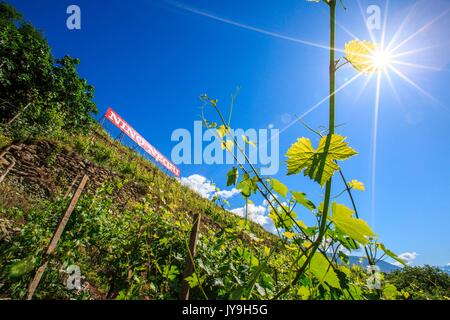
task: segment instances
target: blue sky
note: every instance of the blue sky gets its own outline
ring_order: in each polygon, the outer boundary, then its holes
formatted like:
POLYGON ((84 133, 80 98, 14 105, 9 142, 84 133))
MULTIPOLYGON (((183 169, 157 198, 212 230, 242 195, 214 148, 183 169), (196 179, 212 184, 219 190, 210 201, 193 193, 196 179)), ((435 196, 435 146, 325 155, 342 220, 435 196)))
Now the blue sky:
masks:
MULTIPOLYGON (((328 18, 326 5, 295 0, 273 1, 197 0, 181 0, 176 3, 162 0, 110 1, 54 1, 49 0, 33 1, 16 0, 10 2, 30 21, 43 32, 56 56, 70 55, 81 59, 80 72, 95 88, 95 99, 101 114, 110 105, 167 157, 176 143, 170 141, 171 133, 178 128, 193 130, 193 120, 200 120, 199 95, 205 93, 217 98, 222 109, 228 107, 230 94, 240 85, 241 90, 236 102, 232 126, 238 128, 267 128, 270 124, 280 129, 326 96, 328 91, 328 50, 304 44, 294 39, 328 45, 328 18), (76 3, 81 9, 82 30, 67 30, 66 25, 66 7, 76 3)), ((412 83, 391 72, 393 90, 385 76, 381 80, 375 172, 372 154, 376 83, 374 78, 364 87, 367 76, 361 76, 337 94, 337 123, 346 124, 337 130, 340 134, 347 135, 350 145, 360 153, 341 165, 348 179, 357 179, 365 183, 366 191, 355 194, 361 216, 371 224, 381 240, 396 253, 417 253, 414 264, 444 265, 450 262, 450 239, 448 230, 450 219, 450 147, 450 97, 449 82, 450 42, 448 35, 450 28, 449 0, 424 1, 390 0, 387 12, 386 35, 387 43, 399 29, 397 43, 409 38, 400 51, 423 50, 398 58, 407 63, 397 67, 412 83)), ((382 10, 382 19, 386 18, 386 0, 359 1, 346 0, 346 12, 339 7, 336 46, 341 49, 353 38, 345 30, 362 39, 370 40, 363 15, 369 5, 378 5, 382 10)), ((276 177, 293 189, 305 192, 318 203, 323 192, 316 184, 301 176, 285 176, 284 154, 297 137, 308 136, 317 144, 317 139, 298 122, 280 135, 280 170, 276 177)), ((184 177, 199 173, 223 188, 230 166, 179 165, 184 177)), ((323 103, 303 119, 314 128, 327 124, 327 103, 323 103)), ((338 88, 357 74, 349 65, 338 71, 337 82, 338 88)), ((232 208, 242 207, 243 201, 238 196, 231 199, 232 208)), ((335 178, 334 189, 336 195, 344 188, 339 180, 335 178)), ((374 30, 373 34, 379 41, 383 31, 374 30)), ((299 212, 299 216, 308 222, 307 212, 299 212)), ((255 197, 254 203, 261 206, 262 198, 255 197)), ((343 197, 338 200, 348 204, 348 200, 343 197)))

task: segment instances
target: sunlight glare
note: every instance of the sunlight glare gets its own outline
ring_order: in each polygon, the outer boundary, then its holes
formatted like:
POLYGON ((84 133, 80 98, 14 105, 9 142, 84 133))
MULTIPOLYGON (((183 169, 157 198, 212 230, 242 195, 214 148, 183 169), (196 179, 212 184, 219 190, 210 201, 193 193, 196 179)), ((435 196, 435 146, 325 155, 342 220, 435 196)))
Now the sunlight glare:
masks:
POLYGON ((386 67, 389 67, 392 60, 391 54, 388 52, 380 48, 377 48, 372 54, 370 58, 373 68, 378 72, 382 71, 386 69, 386 67))

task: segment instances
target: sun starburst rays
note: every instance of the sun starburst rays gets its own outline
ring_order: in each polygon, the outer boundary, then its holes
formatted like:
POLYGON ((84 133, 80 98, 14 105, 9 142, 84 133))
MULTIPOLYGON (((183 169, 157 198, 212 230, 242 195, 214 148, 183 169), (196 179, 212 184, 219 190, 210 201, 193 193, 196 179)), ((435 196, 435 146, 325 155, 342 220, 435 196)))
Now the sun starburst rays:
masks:
MULTIPOLYGON (((388 43, 386 43, 387 25, 387 16, 389 1, 386 1, 385 14, 380 44, 376 42, 373 32, 368 27, 368 32, 373 43, 375 43, 375 49, 369 48, 370 54, 367 58, 373 65, 370 71, 377 71, 376 84, 372 138, 371 163, 371 210, 370 214, 372 226, 375 226, 376 198, 377 146, 380 108, 381 88, 381 84, 382 78, 386 78, 389 85, 397 101, 401 104, 401 100, 391 75, 394 74, 421 93, 434 102, 440 105, 442 104, 431 94, 400 70, 401 67, 421 69, 431 71, 442 71, 443 69, 412 62, 404 60, 407 57, 413 57, 419 53, 431 50, 436 48, 436 46, 431 46, 400 51, 408 43, 425 31, 450 12, 449 8, 400 41, 399 36, 405 27, 413 12, 417 5, 417 1, 412 7, 388 43)), ((364 14, 360 2, 358 1, 364 20, 364 14)), ((363 90, 372 77, 370 76, 364 85, 363 90)))
MULTIPOLYGON (((366 25, 371 42, 371 45, 361 40, 336 20, 336 25, 350 37, 361 43, 365 53, 361 56, 358 52, 354 56, 360 63, 356 65, 349 60, 345 48, 333 48, 336 52, 345 56, 339 60, 344 61, 338 68, 350 62, 359 72, 337 89, 332 95, 328 95, 310 107, 305 109, 301 115, 279 131, 279 135, 291 127, 296 123, 314 111, 325 102, 359 78, 364 74, 364 82, 356 97, 356 99, 366 90, 369 83, 376 77, 376 83, 372 140, 371 165, 371 215, 372 225, 375 221, 375 206, 377 143, 382 82, 385 78, 397 101, 402 105, 401 98, 397 89, 402 82, 412 87, 418 92, 439 105, 443 106, 436 98, 407 75, 405 69, 417 69, 427 71, 442 71, 446 69, 425 65, 413 60, 418 54, 435 50, 437 46, 429 46, 418 48, 407 48, 417 37, 430 29, 436 22, 440 20, 450 12, 449 7, 417 29, 402 38, 419 5, 419 1, 415 1, 411 6, 405 17, 396 28, 388 41, 388 28, 389 0, 387 0, 384 10, 384 16, 381 34, 378 41, 373 31, 366 25), (396 76, 395 80, 403 80, 394 82, 394 75, 396 76)), ((214 15, 198 9, 184 5, 173 0, 164 1, 182 10, 242 29, 258 33, 273 38, 323 50, 330 50, 329 46, 267 30, 240 22, 214 15)), ((363 21, 366 21, 366 14, 359 0, 358 5, 360 9, 363 21)))

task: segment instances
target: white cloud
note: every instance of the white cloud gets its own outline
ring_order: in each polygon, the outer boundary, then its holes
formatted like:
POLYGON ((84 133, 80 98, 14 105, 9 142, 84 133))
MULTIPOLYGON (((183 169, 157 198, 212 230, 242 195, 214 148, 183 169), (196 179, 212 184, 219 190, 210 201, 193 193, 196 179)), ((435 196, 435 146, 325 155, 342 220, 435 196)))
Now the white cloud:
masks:
POLYGON ((448 265, 446 266, 450 266, 450 262, 446 264, 448 265))
POLYGON ((198 174, 194 174, 188 177, 183 177, 180 179, 180 183, 188 187, 199 194, 203 197, 207 199, 211 199, 217 194, 220 198, 224 199, 228 199, 234 196, 240 192, 236 189, 216 191, 216 186, 209 180, 205 177, 198 174))
POLYGON ((240 193, 240 191, 235 188, 234 188, 230 190, 222 190, 217 192, 218 197, 225 199, 228 199, 240 193))
MULTIPOLYGON (((419 254, 415 252, 405 252, 400 254, 397 256, 405 262, 405 264, 410 265, 412 264, 419 254)), ((398 262, 396 261, 391 264, 393 264, 397 266, 403 266, 398 262)))
MULTIPOLYGON (((235 188, 228 190, 223 190, 217 191, 214 184, 204 176, 198 174, 194 174, 188 177, 183 177, 179 179, 180 183, 188 187, 199 194, 204 198, 211 200, 216 194, 219 198, 228 199, 240 193, 240 191, 235 188)), ((268 214, 267 207, 268 203, 266 201, 261 205, 248 204, 248 219, 264 227, 269 231, 275 233, 275 228, 271 219, 266 215, 268 214)), ((245 207, 239 207, 229 211, 241 217, 245 217, 245 207)))
POLYGON ((196 174, 195 174, 188 177, 183 177, 180 179, 182 184, 188 187, 192 190, 196 192, 205 198, 210 199, 212 194, 215 192, 216 187, 208 180, 203 176, 196 174))
MULTIPOLYGON (((272 223, 271 219, 267 216, 267 208, 264 206, 260 205, 256 206, 253 204, 248 204, 248 219, 265 227, 270 228, 271 223, 272 223)), ((245 217, 246 209, 245 207, 239 207, 241 208, 236 208, 229 211, 241 217, 245 217)))

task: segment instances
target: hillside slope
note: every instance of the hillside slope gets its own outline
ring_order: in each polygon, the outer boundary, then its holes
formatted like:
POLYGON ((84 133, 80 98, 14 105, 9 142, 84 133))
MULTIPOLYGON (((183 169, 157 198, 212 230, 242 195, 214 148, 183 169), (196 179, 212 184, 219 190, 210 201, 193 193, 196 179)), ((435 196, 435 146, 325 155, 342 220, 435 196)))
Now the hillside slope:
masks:
MULTIPOLYGON (((111 138, 102 128, 98 127, 92 131, 92 136, 78 135, 63 135, 60 140, 33 140, 17 143, 9 141, 2 146, 2 151, 8 150, 14 157, 16 161, 16 165, 0 186, 0 206, 4 209, 15 207, 21 209, 26 209, 42 200, 53 200, 66 194, 74 182, 77 183, 85 173, 90 177, 87 189, 90 194, 106 183, 113 182, 121 183, 121 187, 111 196, 118 208, 130 207, 147 197, 154 198, 157 203, 172 206, 171 202, 178 202, 180 206, 177 211, 192 213, 206 213, 204 219, 210 223, 233 223, 241 219, 231 213, 215 205, 188 188, 180 184, 177 179, 168 175, 150 161, 111 138)), ((249 222, 253 232, 265 238, 274 238, 259 225, 249 222)))
POLYGON ((186 247, 182 244, 188 240, 194 213, 202 213, 201 234, 209 235, 226 234, 237 244, 243 242, 249 247, 270 244, 274 237, 252 222, 244 223, 242 219, 208 201, 167 175, 149 161, 110 138, 101 128, 96 128, 91 136, 64 135, 58 140, 37 140, 14 143, 4 136, 2 151, 7 151, 15 158, 16 164, 0 185, 0 216, 3 229, 1 265, 10 267, 2 269, 0 290, 3 296, 23 297, 27 283, 30 279, 68 202, 70 197, 63 198, 80 180, 83 174, 90 176, 87 186, 67 228, 48 274, 53 274, 54 278, 43 280, 38 297, 63 297, 82 294, 93 295, 97 298, 113 298, 119 295, 135 294, 140 298, 177 297, 186 256, 186 247), (63 286, 66 275, 58 271, 69 264, 79 265, 83 275, 87 274, 84 283, 84 289, 77 292, 67 292, 63 286), (156 269, 150 292, 128 293, 135 277, 148 279, 152 263, 156 269), (109 263, 119 264, 134 251, 137 257, 124 269, 105 271, 102 263, 98 264, 98 260, 106 259, 109 263), (156 262, 151 262, 148 256, 135 272, 133 265, 139 264, 143 257, 139 254, 151 239, 159 239, 154 244, 156 262), (119 250, 122 254, 104 255, 97 250, 113 251, 112 247, 119 250), (164 283, 161 296, 156 295, 158 291, 156 282, 164 283), (142 230, 151 226, 152 230, 145 231, 147 238, 144 242, 142 230), (60 292, 46 291, 51 287, 57 287, 60 292), (109 237, 109 241, 98 243, 102 237, 109 237), (20 262, 28 264, 24 270, 14 270, 23 268, 20 262), (103 224, 111 230, 99 230, 103 224), (242 227, 237 235, 235 226, 242 227), (91 213, 94 206, 98 208, 96 213, 91 213), (21 279, 17 288, 17 278, 21 279), (26 248, 23 241, 29 244, 26 248))

